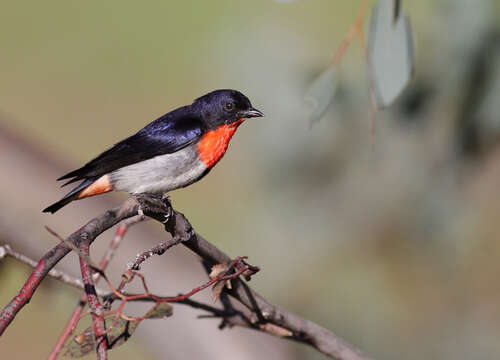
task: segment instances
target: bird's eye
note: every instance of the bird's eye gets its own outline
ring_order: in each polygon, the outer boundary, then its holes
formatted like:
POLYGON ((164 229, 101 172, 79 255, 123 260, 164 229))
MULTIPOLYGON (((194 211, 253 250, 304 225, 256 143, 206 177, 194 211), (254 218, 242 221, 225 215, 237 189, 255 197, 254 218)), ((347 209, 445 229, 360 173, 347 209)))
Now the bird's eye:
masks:
POLYGON ((234 108, 234 103, 230 102, 228 102, 224 104, 224 107, 226 111, 232 111, 234 108))

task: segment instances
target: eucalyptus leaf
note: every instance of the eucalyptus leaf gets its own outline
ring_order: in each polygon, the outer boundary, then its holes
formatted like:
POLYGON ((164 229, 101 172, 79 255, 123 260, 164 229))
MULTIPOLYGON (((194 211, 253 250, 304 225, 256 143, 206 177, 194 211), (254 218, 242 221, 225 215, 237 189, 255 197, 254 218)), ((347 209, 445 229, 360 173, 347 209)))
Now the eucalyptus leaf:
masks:
POLYGON ((79 358, 84 356, 94 351, 96 347, 96 343, 94 333, 91 326, 79 334, 70 339, 66 345, 64 355, 74 358, 79 358))
POLYGON ((331 64, 327 69, 320 74, 311 84, 304 97, 304 101, 309 109, 307 111, 309 120, 311 126, 320 121, 334 97, 338 83, 337 68, 331 64))
MULTIPOLYGON (((65 347, 65 355, 74 358, 80 358, 96 350, 96 340, 92 326, 90 326, 81 333, 73 337, 65 347)), ((119 346, 125 343, 132 335, 141 321, 129 321, 122 318, 119 318, 114 326, 107 334, 108 349, 119 346)), ((160 303, 147 312, 143 319, 156 319, 171 316, 172 314, 172 306, 167 303, 160 303)), ((109 327, 115 320, 115 314, 105 316, 105 322, 109 327)))
POLYGON ((148 312, 145 316, 145 318, 150 319, 157 319, 171 316, 173 312, 173 307, 168 303, 164 302, 159 304, 148 312))
POLYGON ((376 103, 379 108, 382 108, 390 106, 407 85, 413 75, 414 69, 414 47, 413 36, 409 18, 403 14, 401 7, 401 2, 396 0, 379 0, 372 14, 370 28, 368 50, 368 63, 370 76, 376 103))

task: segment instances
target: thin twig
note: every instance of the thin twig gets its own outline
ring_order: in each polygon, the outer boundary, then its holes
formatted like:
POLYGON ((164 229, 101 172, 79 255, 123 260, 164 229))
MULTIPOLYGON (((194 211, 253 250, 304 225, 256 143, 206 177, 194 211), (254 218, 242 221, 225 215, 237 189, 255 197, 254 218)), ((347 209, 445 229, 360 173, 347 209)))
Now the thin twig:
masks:
MULTIPOLYGON (((57 358, 65 343, 68 338, 74 331, 80 319, 81 312, 85 306, 86 302, 80 301, 76 308, 75 308, 61 334, 56 343, 49 356, 49 360, 53 360, 57 358)), ((81 296, 84 297, 86 296, 81 296)))
MULTIPOLYGON (((64 257, 71 251, 71 247, 64 243, 60 243, 44 255, 36 265, 33 271, 19 292, 4 308, 0 314, 0 337, 5 330, 19 312, 30 300, 43 279, 47 276, 51 269, 64 257)), ((132 205, 126 202, 121 206, 107 211, 89 222, 66 239, 74 244, 79 244, 84 238, 91 242, 103 232, 116 224, 122 220, 137 215, 138 205, 132 205)))
MULTIPOLYGON (((107 266, 113 257, 115 252, 121 241, 130 227, 135 224, 143 221, 147 219, 144 215, 137 215, 123 221, 118 227, 116 231, 115 235, 113 239, 110 243, 107 249, 98 266, 101 270, 105 270, 107 266)), ((95 279, 96 283, 98 282, 100 277, 98 273, 96 273, 97 278, 95 279)))
MULTIPOLYGON (((142 215, 136 215, 136 216, 126 219, 118 226, 114 236, 100 261, 98 266, 102 271, 106 270, 107 266, 113 257, 121 241, 124 237, 130 226, 139 222, 143 221, 147 218, 142 215)), ((49 360, 55 360, 62 349, 68 337, 72 334, 76 327, 80 318, 80 315, 86 304, 86 296, 84 293, 81 297, 71 316, 56 343, 49 356, 49 360)), ((100 279, 100 274, 96 272, 94 275, 96 285, 100 279)), ((104 292, 99 289, 95 289, 100 297, 104 292)), ((83 282, 80 281, 83 289, 83 282)))
MULTIPOLYGON (((270 332, 274 325, 288 331, 292 334, 288 338, 310 345, 331 358, 342 360, 368 360, 372 358, 362 354, 354 347, 324 328, 270 303, 254 291, 244 282, 238 278, 232 281, 232 289, 226 290, 228 294, 246 307, 257 319, 256 324, 264 331, 270 332)), ((138 201, 141 209, 145 215, 164 223, 167 216, 171 216, 173 211, 175 222, 167 221, 166 230, 171 234, 177 234, 186 238, 182 243, 211 265, 227 263, 231 260, 227 255, 193 231, 191 226, 183 214, 174 211, 167 199, 163 199, 150 195, 144 195, 134 203, 128 201, 120 208, 113 209, 96 218, 66 239, 78 247, 84 240, 90 243, 101 233, 121 220, 137 215, 139 210, 138 201)), ((71 248, 62 242, 43 257, 17 296, 13 298, 0 314, 0 334, 5 330, 20 310, 31 298, 42 279, 46 277, 51 268, 66 255, 70 252, 71 248)))
MULTIPOLYGON (((281 328, 288 329, 293 334, 287 338, 311 345, 319 351, 332 358, 342 360, 369 360, 371 358, 363 354, 357 349, 332 333, 328 330, 308 320, 304 319, 277 306, 270 303, 254 291, 245 283, 236 278, 232 283, 232 289, 227 290, 228 294, 236 299, 255 314, 260 320, 261 324, 271 323, 281 328)), ((210 265, 225 263, 231 260, 228 256, 202 237, 202 236, 195 232, 189 240, 182 243, 194 252, 210 265)), ((180 227, 187 227, 191 225, 182 224, 183 221, 188 222, 182 213, 175 212, 177 219, 176 224, 180 227)))
MULTIPOLYGON (((60 281, 68 285, 80 290, 84 290, 84 285, 81 279, 70 275, 60 270, 54 268, 49 271, 48 276, 52 278, 60 281)), ((34 268, 37 266, 37 262, 29 257, 14 250, 7 244, 0 246, 0 260, 6 257, 11 257, 17 260, 34 268)), ((96 292, 100 297, 109 292, 102 289, 96 288, 96 292)))
POLYGON ((79 249, 85 256, 80 256, 80 266, 83 280, 85 287, 85 292, 91 313, 92 321, 92 325, 97 344, 96 348, 97 358, 99 360, 107 360, 107 346, 106 328, 103 315, 104 311, 102 306, 95 291, 95 288, 92 271, 87 260, 89 253, 90 242, 85 240, 81 242, 79 249))
POLYGON ((355 36, 359 37, 362 36, 363 30, 362 25, 366 8, 368 4, 368 0, 362 0, 359 8, 354 22, 347 34, 342 41, 338 47, 334 56, 331 63, 335 66, 339 65, 342 58, 345 52, 355 36))
POLYGON ((167 250, 176 245, 180 243, 182 240, 178 238, 172 238, 162 242, 155 246, 141 253, 137 254, 135 260, 127 265, 128 269, 136 271, 140 270, 140 267, 143 262, 154 255, 160 255, 164 254, 167 250))

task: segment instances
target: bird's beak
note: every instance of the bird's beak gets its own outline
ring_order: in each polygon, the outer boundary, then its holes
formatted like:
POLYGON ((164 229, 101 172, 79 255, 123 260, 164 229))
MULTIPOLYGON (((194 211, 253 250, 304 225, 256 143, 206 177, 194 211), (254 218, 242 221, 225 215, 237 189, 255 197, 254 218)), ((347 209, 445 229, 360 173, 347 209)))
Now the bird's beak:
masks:
POLYGON ((262 117, 265 115, 260 111, 254 108, 248 108, 250 109, 246 110, 240 112, 240 116, 243 118, 262 117))

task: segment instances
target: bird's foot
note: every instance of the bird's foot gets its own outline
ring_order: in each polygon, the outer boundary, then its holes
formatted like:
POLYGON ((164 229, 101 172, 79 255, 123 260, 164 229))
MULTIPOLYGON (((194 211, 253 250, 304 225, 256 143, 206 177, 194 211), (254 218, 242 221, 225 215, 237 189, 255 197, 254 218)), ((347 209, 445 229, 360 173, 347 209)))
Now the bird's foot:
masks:
POLYGON ((172 218, 174 212, 170 202, 169 197, 165 195, 144 193, 136 194, 129 198, 131 202, 138 205, 138 214, 147 216, 155 219, 165 224, 172 218))

